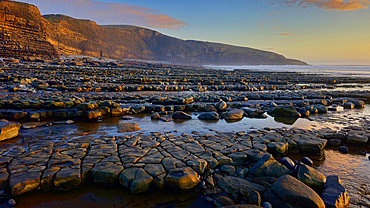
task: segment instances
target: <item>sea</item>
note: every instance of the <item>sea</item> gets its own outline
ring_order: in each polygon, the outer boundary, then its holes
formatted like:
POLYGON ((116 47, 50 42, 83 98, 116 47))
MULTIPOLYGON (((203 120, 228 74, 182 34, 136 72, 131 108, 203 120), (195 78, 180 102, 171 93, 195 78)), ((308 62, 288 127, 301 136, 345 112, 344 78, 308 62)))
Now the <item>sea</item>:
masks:
POLYGON ((260 71, 293 72, 307 73, 324 74, 330 74, 334 76, 359 76, 364 77, 362 76, 370 77, 370 65, 310 65, 306 66, 294 65, 255 65, 233 66, 219 66, 205 65, 204 67, 206 68, 226 70, 243 69, 260 71))

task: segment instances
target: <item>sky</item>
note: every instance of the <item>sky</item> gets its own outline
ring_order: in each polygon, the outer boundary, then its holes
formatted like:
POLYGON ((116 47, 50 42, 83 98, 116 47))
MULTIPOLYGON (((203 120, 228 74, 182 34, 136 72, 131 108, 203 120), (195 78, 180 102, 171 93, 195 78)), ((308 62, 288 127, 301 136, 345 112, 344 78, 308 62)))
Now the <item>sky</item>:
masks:
POLYGON ((92 0, 20 0, 37 6, 42 14, 63 14, 77 18, 93 20, 101 25, 112 24, 129 24, 154 29, 164 34, 187 40, 197 40, 222 43, 255 48, 279 53, 286 57, 303 60, 313 65, 370 65, 370 0, 227 0, 188 0, 184 1, 170 0, 102 0, 98 1, 92 0))

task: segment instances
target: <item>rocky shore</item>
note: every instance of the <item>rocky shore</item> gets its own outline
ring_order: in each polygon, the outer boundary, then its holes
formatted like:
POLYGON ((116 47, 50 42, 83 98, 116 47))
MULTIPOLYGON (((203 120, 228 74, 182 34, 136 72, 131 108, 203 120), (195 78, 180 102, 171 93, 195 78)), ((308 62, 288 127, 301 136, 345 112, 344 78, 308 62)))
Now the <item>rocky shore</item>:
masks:
POLYGON ((0 152, 0 180, 1 200, 6 207, 16 202, 8 199, 35 191, 70 190, 85 184, 97 184, 107 186, 119 186, 135 194, 160 190, 169 190, 181 193, 195 191, 218 207, 341 207, 370 205, 365 199, 351 202, 345 186, 337 175, 325 175, 314 169, 311 157, 323 156, 326 148, 332 148, 346 154, 353 145, 368 148, 370 132, 368 117, 342 119, 340 128, 319 128, 313 129, 291 128, 276 128, 248 129, 236 132, 231 129, 215 130, 213 135, 198 131, 179 132, 175 129, 170 132, 155 131, 140 133, 141 124, 128 121, 117 125, 115 135, 82 134, 77 136, 49 135, 22 136, 22 132, 39 128, 49 128, 54 125, 67 125, 79 120, 90 124, 102 122, 112 117, 118 117, 124 120, 132 120, 131 116, 145 114, 151 116, 152 121, 168 122, 194 120, 237 122, 245 118, 265 119, 271 115, 276 121, 290 125, 302 118, 319 122, 326 122, 325 116, 338 112, 344 114, 352 109, 364 109, 369 97, 368 83, 370 79, 365 77, 346 77, 312 74, 242 70, 226 71, 192 67, 134 62, 123 63, 95 61, 87 58, 76 60, 60 60, 17 63, 6 62, 1 64, 0 127, 1 131, 0 140, 19 139, 16 143, 2 145, 0 152), (301 160, 292 160, 294 155, 299 155, 301 160))

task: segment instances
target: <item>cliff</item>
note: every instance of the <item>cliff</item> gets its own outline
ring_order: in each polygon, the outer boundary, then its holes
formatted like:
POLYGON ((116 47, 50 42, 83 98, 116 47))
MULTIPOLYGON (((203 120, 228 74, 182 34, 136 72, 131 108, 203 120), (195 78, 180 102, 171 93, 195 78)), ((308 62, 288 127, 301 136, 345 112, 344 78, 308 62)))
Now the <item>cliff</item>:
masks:
POLYGON ((246 47, 240 47, 223 44, 179 39, 164 35, 156 31, 140 27, 124 25, 111 25, 101 26, 92 21, 88 20, 77 19, 63 15, 47 15, 41 16, 39 10, 35 6, 14 1, 2 0, 0 3, 0 57, 10 57, 21 58, 25 56, 36 56, 46 58, 55 58, 61 55, 79 55, 110 58, 119 60, 128 59, 140 59, 145 60, 168 61, 174 63, 204 65, 204 64, 215 65, 308 65, 306 63, 298 60, 289 59, 279 54, 246 47))
POLYGON ((0 57, 5 57, 22 58, 25 56, 32 56, 46 58, 56 58, 58 55, 52 44, 47 39, 46 33, 49 24, 41 15, 37 7, 24 3, 2 0, 0 3, 0 57))

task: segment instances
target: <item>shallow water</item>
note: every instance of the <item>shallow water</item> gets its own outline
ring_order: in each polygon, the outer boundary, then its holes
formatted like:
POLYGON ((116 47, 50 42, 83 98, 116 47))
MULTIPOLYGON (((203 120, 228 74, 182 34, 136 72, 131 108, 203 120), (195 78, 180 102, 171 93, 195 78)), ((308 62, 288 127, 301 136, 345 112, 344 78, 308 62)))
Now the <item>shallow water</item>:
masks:
MULTIPOLYGON (((105 119, 100 123, 86 123, 82 121, 78 121, 72 124, 57 124, 47 127, 39 127, 32 129, 22 129, 20 132, 21 136, 4 142, 0 142, 0 148, 21 145, 20 141, 29 140, 33 138, 49 138, 53 140, 61 140, 66 141, 70 138, 87 134, 92 135, 124 135, 117 132, 117 125, 121 123, 132 122, 138 123, 142 127, 140 131, 124 134, 131 134, 157 132, 172 132, 173 134, 190 133, 193 131, 198 131, 205 134, 215 134, 216 131, 227 132, 231 132, 246 131, 256 129, 261 129, 265 127, 276 128, 284 127, 289 128, 294 127, 306 129, 313 129, 327 127, 336 128, 340 125, 323 122, 311 121, 307 119, 300 119, 288 121, 284 120, 285 123, 278 119, 269 116, 265 119, 245 118, 239 121, 232 122, 228 122, 221 120, 213 122, 197 120, 197 113, 192 113, 192 119, 185 121, 175 121, 167 122, 151 120, 149 114, 134 115, 132 120, 122 120, 118 117, 105 119), (292 121, 292 125, 286 124, 292 121)), ((212 207, 213 205, 197 193, 179 194, 164 192, 152 192, 136 195, 132 195, 125 189, 121 186, 115 187, 103 187, 86 185, 77 189, 66 192, 43 192, 41 191, 16 197, 17 207, 212 207)), ((339 175, 350 196, 350 200, 353 207, 365 207, 370 206, 370 189, 368 184, 370 184, 370 171, 369 150, 365 148, 350 147, 350 154, 342 154, 334 149, 327 149, 325 152, 325 157, 311 157, 314 161, 314 167, 327 176, 333 174, 339 175)), ((355 115, 361 117, 369 114, 370 108, 367 104, 364 110, 345 110, 338 112, 329 112, 329 114, 313 116, 318 118, 335 116, 343 119, 342 115, 355 115)), ((305 155, 292 155, 292 158, 299 160, 305 155)))

